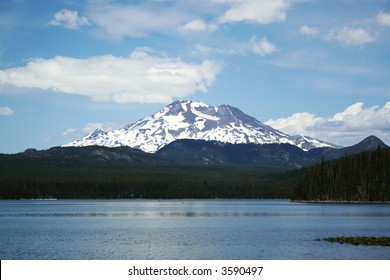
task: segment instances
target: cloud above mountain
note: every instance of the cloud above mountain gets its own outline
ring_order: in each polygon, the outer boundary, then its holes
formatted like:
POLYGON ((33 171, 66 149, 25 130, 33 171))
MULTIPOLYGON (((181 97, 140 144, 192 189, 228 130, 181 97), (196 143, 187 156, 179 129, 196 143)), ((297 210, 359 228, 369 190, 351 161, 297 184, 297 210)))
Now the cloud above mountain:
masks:
POLYGON ((91 25, 86 17, 82 16, 79 16, 78 12, 70 10, 64 9, 55 14, 53 19, 48 23, 49 25, 58 26, 64 26, 65 28, 72 29, 78 29, 82 26, 86 26, 91 25))
POLYGON ((382 11, 377 14, 376 19, 377 24, 381 25, 382 26, 390 27, 390 12, 384 12, 382 11))
POLYGON ((110 2, 95 3, 88 6, 88 16, 98 29, 97 35, 110 39, 119 40, 125 37, 142 37, 146 36, 150 33, 168 33, 192 19, 190 14, 176 6, 170 7, 158 3, 152 4, 146 1, 138 5, 129 3, 129 4, 110 2))
POLYGON ((385 142, 390 143, 389 133, 390 129, 390 102, 387 102, 383 107, 377 106, 373 106, 365 109, 363 102, 358 102, 348 107, 343 111, 328 117, 321 117, 311 113, 306 112, 296 113, 286 118, 272 119, 265 122, 267 124, 286 133, 293 135, 305 135, 325 140, 331 142, 339 144, 355 143, 370 135, 375 135, 383 139, 385 142))
POLYGON ((380 11, 376 16, 368 19, 363 20, 363 19, 352 22, 343 26, 337 26, 332 28, 321 34, 319 27, 310 27, 306 25, 302 25, 299 29, 299 31, 302 35, 310 37, 317 37, 321 38, 326 41, 334 42, 338 42, 347 47, 353 47, 360 46, 371 43, 377 41, 383 31, 386 27, 390 27, 390 12, 386 12, 380 11))
POLYGON ((304 35, 313 37, 318 36, 320 32, 319 28, 315 27, 310 27, 306 25, 302 25, 299 29, 299 32, 304 35))
POLYGON ((221 23, 248 22, 260 24, 268 24, 276 22, 283 22, 286 20, 286 16, 287 10, 290 6, 291 1, 287 0, 244 0, 240 1, 236 0, 221 0, 217 2, 230 4, 230 6, 219 19, 220 24, 221 23))
POLYGON ((120 103, 134 102, 141 103, 169 103, 175 98, 181 98, 186 97, 196 92, 206 93, 215 80, 222 67, 220 63, 210 60, 205 60, 198 64, 187 63, 178 58, 157 55, 150 50, 142 49, 136 49, 126 57, 117 57, 112 55, 98 56, 81 59, 59 56, 49 59, 31 59, 26 66, 8 69, 0 71, 0 85, 10 85, 20 88, 35 88, 45 90, 53 90, 64 93, 87 96, 97 101, 112 101, 120 103))
POLYGON ((342 43, 343 45, 348 46, 353 46, 365 44, 373 42, 377 39, 377 36, 368 30, 364 28, 355 28, 346 26, 340 29, 336 28, 329 31, 325 38, 326 40, 333 41, 338 41, 342 43))
POLYGON ((9 116, 13 114, 14 114, 14 112, 11 108, 7 107, 0 107, 0 116, 9 116))
POLYGON ((263 39, 258 39, 256 38, 258 37, 254 36, 250 39, 249 44, 250 48, 254 53, 263 57, 279 51, 280 50, 265 37, 261 38, 263 39))
MULTIPOLYGON (((292 1, 288 0, 207 0, 203 1, 142 1, 138 3, 126 3, 111 1, 90 1, 87 10, 88 19, 97 29, 96 34, 109 39, 120 40, 126 37, 145 37, 152 33, 193 32, 215 31, 222 25, 234 24, 234 23, 269 24, 281 22, 285 22, 287 15, 287 10, 292 6, 292 1)), ((62 17, 59 20, 55 19, 53 23, 63 20, 64 14, 59 12, 55 17, 62 17)))

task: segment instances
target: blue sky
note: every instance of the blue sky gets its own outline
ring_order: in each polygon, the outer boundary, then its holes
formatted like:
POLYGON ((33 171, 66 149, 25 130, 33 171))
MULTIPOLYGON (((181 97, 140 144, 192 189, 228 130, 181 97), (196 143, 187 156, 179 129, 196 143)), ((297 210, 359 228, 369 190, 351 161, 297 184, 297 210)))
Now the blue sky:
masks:
POLYGON ((373 133, 390 145, 390 0, 345 0, 335 1, 313 0, 166 0, 125 1, 105 0, 78 1, 74 0, 2 0, 0 6, 0 153, 19 152, 31 147, 43 149, 64 144, 81 137, 98 127, 110 130, 119 128, 154 113, 164 106, 177 99, 193 99, 212 105, 229 104, 286 133, 307 135, 343 145, 352 145, 373 133))

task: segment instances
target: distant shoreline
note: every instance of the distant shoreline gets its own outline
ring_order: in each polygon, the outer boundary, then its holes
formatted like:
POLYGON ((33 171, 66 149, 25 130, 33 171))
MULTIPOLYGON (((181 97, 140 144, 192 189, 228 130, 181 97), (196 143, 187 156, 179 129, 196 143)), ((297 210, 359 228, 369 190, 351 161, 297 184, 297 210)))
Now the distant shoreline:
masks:
POLYGON ((263 198, 265 199, 259 198, 72 198, 70 199, 66 198, 62 199, 52 198, 47 199, 27 198, 21 198, 17 199, 0 199, 0 201, 55 201, 62 200, 60 201, 69 200, 104 200, 121 201, 125 200, 138 201, 146 201, 150 200, 152 201, 179 200, 188 201, 186 200, 213 201, 230 200, 253 201, 261 201, 268 200, 266 201, 279 200, 284 200, 293 203, 318 204, 360 204, 358 205, 365 204, 390 204, 390 201, 330 201, 308 200, 292 200, 284 198, 263 198))
POLYGON ((332 237, 319 239, 315 239, 315 241, 323 241, 342 244, 349 244, 357 246, 361 245, 364 246, 390 246, 390 237, 386 236, 379 237, 369 236, 342 236, 338 237, 332 237))
POLYGON ((268 201, 279 200, 283 200, 289 202, 293 202, 289 199, 285 198, 57 198, 47 199, 27 198, 20 198, 16 199, 0 199, 0 201, 57 201, 62 200, 60 201, 69 200, 119 200, 117 201, 126 200, 138 201, 157 200, 161 201, 168 200, 184 200, 182 201, 191 200, 210 201, 231 200, 254 201, 262 201, 266 200, 268 201))
POLYGON ((390 204, 390 201, 343 201, 336 201, 328 200, 324 201, 316 200, 291 200, 292 203, 304 203, 323 204, 390 204))

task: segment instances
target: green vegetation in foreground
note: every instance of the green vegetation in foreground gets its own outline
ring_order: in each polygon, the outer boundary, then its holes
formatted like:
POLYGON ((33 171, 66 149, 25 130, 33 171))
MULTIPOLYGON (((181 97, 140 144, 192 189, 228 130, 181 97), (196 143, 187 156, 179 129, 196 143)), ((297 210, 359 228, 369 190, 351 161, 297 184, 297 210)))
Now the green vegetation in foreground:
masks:
POLYGON ((159 163, 134 163, 114 161, 106 161, 76 158, 47 157, 35 158, 10 156, 2 155, 0 159, 0 199, 30 199, 34 198, 81 199, 126 199, 130 198, 159 199, 199 199, 222 198, 259 199, 290 198, 291 185, 288 184, 298 175, 297 171, 289 174, 286 170, 264 169, 254 167, 228 166, 179 165, 159 163))
POLYGON ((348 156, 341 159, 330 161, 324 161, 311 167, 304 169, 302 176, 293 189, 292 194, 292 200, 296 201, 329 202, 344 202, 348 201, 359 202, 379 202, 390 201, 390 149, 385 149, 378 146, 377 150, 364 152, 348 156))
POLYGON ((377 150, 359 153, 338 160, 326 161, 308 168, 292 170, 265 168, 245 165, 191 164, 178 163, 171 160, 164 160, 137 150, 122 147, 118 148, 89 147, 83 148, 53 148, 46 151, 29 150, 22 154, 10 155, 0 155, 0 199, 43 199, 47 198, 68 199, 113 199, 117 198, 176 199, 292 199, 293 201, 339 203, 351 202, 370 203, 390 202, 390 149, 378 147, 377 150))
POLYGON ((316 239, 316 241, 320 241, 335 242, 342 244, 346 243, 347 244, 357 245, 378 246, 390 246, 390 237, 365 237, 367 236, 361 237, 348 237, 343 236, 339 237, 332 237, 320 239, 316 239))

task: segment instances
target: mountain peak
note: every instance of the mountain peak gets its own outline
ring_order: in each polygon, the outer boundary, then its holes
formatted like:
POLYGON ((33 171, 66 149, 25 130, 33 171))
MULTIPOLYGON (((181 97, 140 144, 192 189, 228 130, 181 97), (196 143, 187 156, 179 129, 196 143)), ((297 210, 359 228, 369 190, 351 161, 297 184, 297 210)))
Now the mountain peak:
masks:
POLYGON ((63 146, 83 146, 98 145, 111 147, 126 146, 139 149, 148 152, 153 153, 175 140, 186 139, 213 141, 236 144, 241 143, 267 144, 276 143, 278 144, 285 143, 297 146, 304 150, 308 150, 319 145, 325 145, 321 141, 313 139, 311 142, 306 139, 297 140, 292 137, 269 126, 262 123, 255 118, 244 113, 239 109, 229 105, 211 106, 198 101, 184 100, 180 100, 172 103, 150 116, 128 125, 121 129, 109 132, 104 131, 100 128, 81 139, 63 146))
POLYGON ((307 136, 301 135, 293 135, 295 136, 291 136, 291 138, 294 142, 296 146, 297 146, 303 150, 307 151, 316 148, 332 147, 335 148, 342 148, 342 146, 334 144, 320 140, 307 136))
POLYGON ((101 146, 105 146, 104 143, 104 139, 107 139, 107 134, 109 133, 100 127, 99 127, 81 139, 72 142, 61 146, 64 147, 70 147, 75 146, 73 147, 92 146, 96 145, 101 146))
POLYGON ((382 140, 377 137, 373 135, 371 135, 364 139, 359 143, 356 145, 354 146, 363 146, 368 150, 374 150, 379 147, 382 148, 386 148, 388 147, 382 140))
POLYGON ((102 135, 106 135, 107 133, 107 131, 106 131, 100 127, 98 127, 98 128, 94 130, 94 131, 89 134, 89 136, 94 137, 96 137, 102 135))

